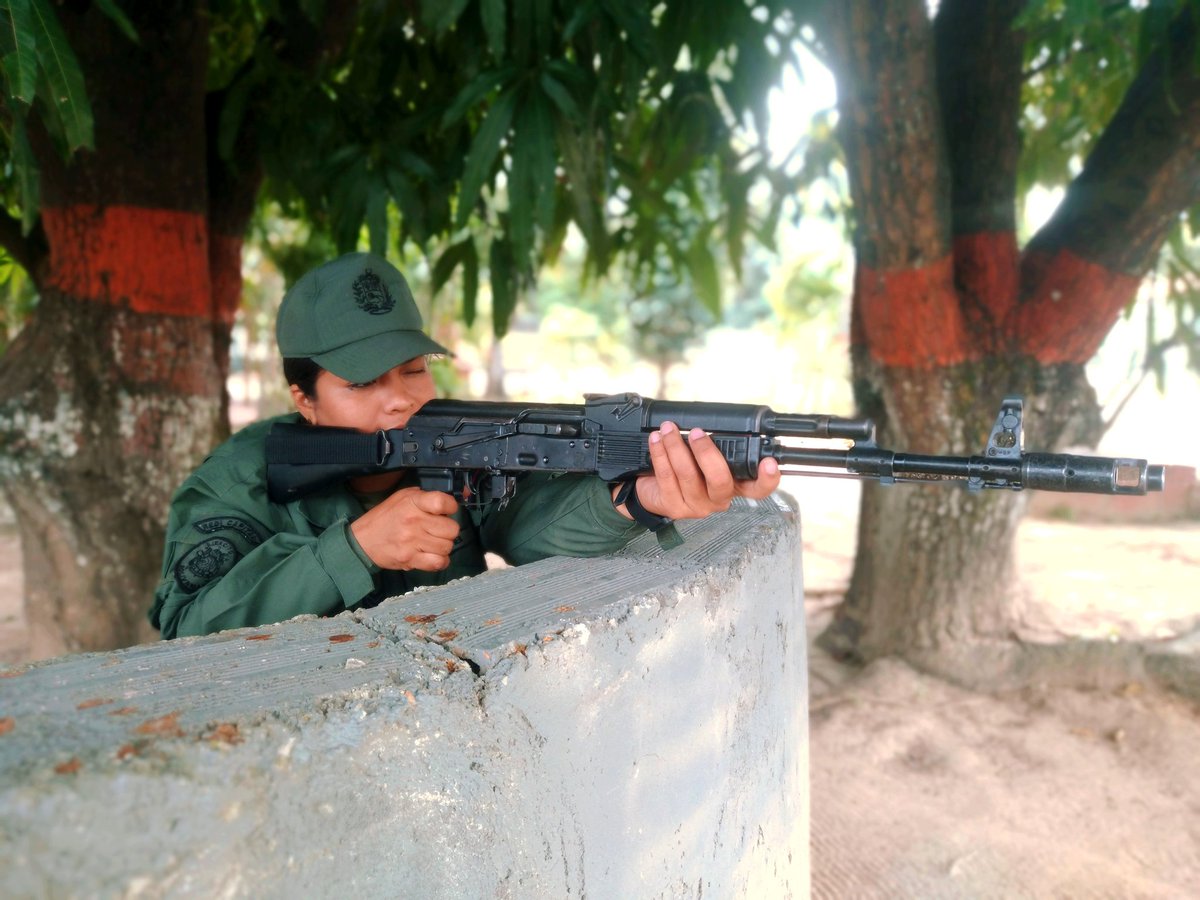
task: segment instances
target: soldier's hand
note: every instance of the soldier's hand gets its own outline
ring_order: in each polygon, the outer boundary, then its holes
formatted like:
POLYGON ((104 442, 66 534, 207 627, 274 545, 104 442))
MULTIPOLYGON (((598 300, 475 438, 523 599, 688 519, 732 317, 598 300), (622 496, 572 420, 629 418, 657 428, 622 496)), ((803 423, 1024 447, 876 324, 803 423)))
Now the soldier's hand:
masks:
POLYGON ((349 526, 355 538, 368 557, 383 569, 402 570, 441 571, 449 566, 452 547, 460 529, 458 524, 452 517, 459 505, 446 493, 426 491, 414 486, 396 491, 349 526))
POLYGON ((636 487, 638 500, 648 511, 674 519, 694 519, 727 509, 735 496, 763 499, 778 488, 781 476, 777 461, 769 457, 759 464, 757 478, 753 480, 735 480, 723 454, 708 434, 701 429, 693 429, 685 440, 674 423, 666 422, 649 438, 649 451, 654 473, 639 477, 636 487))

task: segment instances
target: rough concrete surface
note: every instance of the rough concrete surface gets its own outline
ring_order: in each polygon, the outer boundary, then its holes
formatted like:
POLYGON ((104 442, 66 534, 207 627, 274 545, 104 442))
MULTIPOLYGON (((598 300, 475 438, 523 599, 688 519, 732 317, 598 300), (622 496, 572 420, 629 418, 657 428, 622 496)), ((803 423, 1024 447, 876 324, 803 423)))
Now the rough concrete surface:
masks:
POLYGON ((647 539, 606 560, 551 560, 397 598, 371 611, 47 661, 0 674, 0 896, 650 897, 806 896, 808 891, 807 714, 806 657, 798 530, 792 510, 773 502, 739 504, 725 516, 687 525, 685 546, 664 554, 647 539))

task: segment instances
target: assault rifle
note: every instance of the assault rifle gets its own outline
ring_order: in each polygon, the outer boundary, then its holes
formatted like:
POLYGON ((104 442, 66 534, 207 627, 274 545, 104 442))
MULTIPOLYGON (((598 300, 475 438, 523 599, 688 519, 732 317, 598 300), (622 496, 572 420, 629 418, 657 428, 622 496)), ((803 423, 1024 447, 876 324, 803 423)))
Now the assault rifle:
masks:
POLYGON ((330 484, 358 476, 411 468, 423 489, 447 492, 474 507, 513 496, 519 475, 530 472, 583 473, 615 483, 651 471, 648 436, 669 420, 685 435, 695 427, 710 433, 736 478, 755 478, 762 459, 776 458, 785 473, 876 479, 880 483, 954 481, 975 492, 983 489, 1038 490, 1108 494, 1143 494, 1164 489, 1165 467, 1141 460, 1024 451, 1022 432, 1023 400, 1006 397, 982 454, 964 457, 895 452, 876 446, 874 422, 865 418, 776 413, 767 406, 654 400, 630 393, 607 396, 589 395, 579 405, 438 400, 427 403, 403 428, 366 434, 349 429, 276 423, 267 439, 268 494, 275 502, 288 502, 330 484), (841 447, 785 445, 783 439, 843 442, 841 447))

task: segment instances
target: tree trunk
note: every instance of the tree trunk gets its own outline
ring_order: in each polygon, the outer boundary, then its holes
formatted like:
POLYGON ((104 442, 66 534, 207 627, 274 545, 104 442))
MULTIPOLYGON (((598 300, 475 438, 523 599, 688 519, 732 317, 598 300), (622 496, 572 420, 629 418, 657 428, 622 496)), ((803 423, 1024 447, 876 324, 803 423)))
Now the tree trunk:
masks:
MULTIPOLYGON (((1014 217, 1023 35, 1011 27, 1021 0, 943 0, 932 24, 924 0, 883 0, 829 5, 825 26, 838 83, 840 124, 856 218, 856 271, 851 320, 855 390, 861 411, 877 420, 881 445, 917 452, 965 455, 981 452, 1003 395, 1025 395, 1027 445, 1051 451, 1085 437, 1097 419, 1094 397, 1082 372, 1156 256, 1171 216, 1197 199, 1196 160, 1200 145, 1200 90, 1194 70, 1195 29, 1177 22, 1172 60, 1150 60, 1052 221, 1022 253, 1017 248, 1014 217)), ((974 495, 944 486, 867 486, 863 494, 856 562, 847 597, 821 642, 837 654, 862 661, 896 653, 922 668, 974 686, 1018 683, 1036 669, 1042 651, 1022 644, 1018 583, 1013 567, 1015 534, 1023 508, 1020 496, 1001 491, 974 495)))
POLYGON ((95 148, 64 163, 49 135, 33 130, 42 176, 42 217, 49 253, 40 282, 41 300, 29 324, 0 362, 0 422, 3 489, 16 512, 21 537, 33 657, 126 645, 155 636, 145 620, 161 562, 162 534, 171 492, 214 442, 223 427, 221 415, 228 326, 215 305, 214 280, 229 303, 236 253, 212 240, 208 222, 204 96, 207 55, 206 13, 199 3, 175 2, 122 2, 141 38, 134 46, 94 7, 56 7, 83 69, 95 116, 95 148))

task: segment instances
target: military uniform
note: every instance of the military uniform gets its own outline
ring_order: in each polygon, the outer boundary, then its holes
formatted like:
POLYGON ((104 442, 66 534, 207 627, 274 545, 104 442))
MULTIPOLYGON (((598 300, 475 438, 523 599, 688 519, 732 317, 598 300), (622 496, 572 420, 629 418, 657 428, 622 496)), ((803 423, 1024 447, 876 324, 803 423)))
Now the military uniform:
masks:
POLYGON ((182 485, 172 500, 162 574, 149 620, 168 638, 277 622, 306 612, 325 616, 369 606, 422 585, 440 584, 485 570, 484 552, 493 552, 515 565, 555 555, 593 556, 619 549, 644 529, 614 510, 610 487, 595 477, 528 475, 518 486, 516 496, 502 507, 495 503, 480 511, 460 511, 455 515, 461 529, 445 571, 382 571, 361 550, 347 526, 364 512, 364 502, 343 483, 283 505, 268 499, 264 443, 274 421, 300 421, 295 414, 250 425, 215 451, 182 485))

